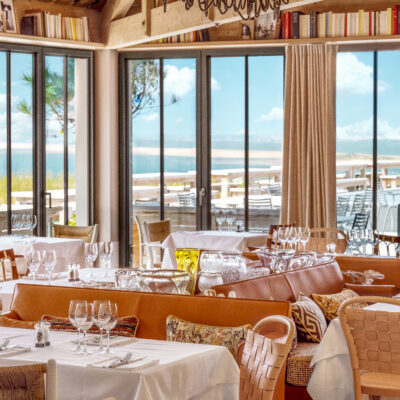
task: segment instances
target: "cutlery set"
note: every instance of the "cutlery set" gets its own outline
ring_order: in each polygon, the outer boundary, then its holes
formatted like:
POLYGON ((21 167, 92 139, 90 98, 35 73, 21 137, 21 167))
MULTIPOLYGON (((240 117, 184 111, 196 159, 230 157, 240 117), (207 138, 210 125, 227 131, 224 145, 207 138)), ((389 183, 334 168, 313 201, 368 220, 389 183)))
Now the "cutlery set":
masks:
POLYGON ((106 367, 109 368, 116 368, 124 365, 131 364, 142 360, 146 357, 143 357, 132 359, 133 353, 129 352, 124 356, 124 357, 114 361, 106 367))

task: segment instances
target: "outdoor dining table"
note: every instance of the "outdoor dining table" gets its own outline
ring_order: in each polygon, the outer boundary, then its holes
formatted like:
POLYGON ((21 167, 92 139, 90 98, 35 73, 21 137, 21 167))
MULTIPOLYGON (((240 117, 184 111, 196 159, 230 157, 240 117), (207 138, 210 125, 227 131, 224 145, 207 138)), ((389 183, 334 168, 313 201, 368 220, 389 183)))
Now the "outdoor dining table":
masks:
MULTIPOLYGON (((336 318, 331 321, 325 334, 311 362, 311 366, 314 366, 314 370, 308 384, 307 389, 313 400, 354 400, 353 377, 348 347, 339 318, 336 318)), ((393 312, 400 312, 400 306, 388 304, 378 303, 366 307, 371 310, 377 310, 393 312)))
POLYGON ((195 248, 207 250, 234 251, 233 250, 243 252, 249 250, 249 247, 257 247, 266 245, 268 233, 245 232, 223 231, 177 231, 172 233, 166 238, 162 244, 164 251, 162 266, 164 268, 171 268, 176 269, 175 249, 180 248, 195 248))
MULTIPOLYGON (((0 236, 0 250, 13 249, 15 255, 25 255, 30 249, 42 251, 47 250, 55 250, 57 259, 57 263, 54 272, 59 272, 66 271, 68 264, 77 263, 84 267, 85 263, 84 250, 85 248, 83 239, 58 238, 46 237, 23 237, 11 235, 7 236, 0 236)), ((38 271, 39 274, 45 272, 43 266, 41 266, 38 271)), ((19 267, 23 268, 24 266, 19 267)))
POLYGON ((199 400, 213 399, 218 400, 239 400, 239 369, 232 355, 225 347, 219 346, 172 342, 135 338, 121 341, 120 346, 112 346, 113 355, 95 352, 89 355, 79 355, 71 350, 75 345, 71 342, 78 337, 73 333, 50 331, 50 346, 43 348, 34 348, 35 331, 27 329, 6 328, 2 327, 0 331, 0 341, 10 337, 10 345, 29 347, 30 351, 14 355, 0 354, 0 367, 25 363, 39 363, 54 359, 57 364, 57 391, 59 400, 102 400, 111 396, 119 400, 144 400, 167 399, 182 400, 186 399, 199 400), (129 351, 133 353, 132 360, 139 360, 127 365, 111 369, 106 367, 116 358, 123 358, 129 351))

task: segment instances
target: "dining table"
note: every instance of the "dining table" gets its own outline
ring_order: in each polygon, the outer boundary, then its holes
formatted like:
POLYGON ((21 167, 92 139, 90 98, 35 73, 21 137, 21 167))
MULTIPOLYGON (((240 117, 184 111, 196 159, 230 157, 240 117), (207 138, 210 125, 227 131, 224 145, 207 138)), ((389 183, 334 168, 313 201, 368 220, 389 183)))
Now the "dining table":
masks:
POLYGON ((188 399, 195 400, 239 400, 239 369, 232 355, 225 347, 211 345, 173 342, 136 338, 124 338, 111 347, 113 354, 108 354, 95 351, 96 346, 88 346, 90 354, 84 355, 72 351, 76 344, 76 332, 49 331, 50 346, 35 348, 35 330, 0 327, 0 344, 6 339, 10 340, 7 346, 18 346, 13 353, 12 348, 6 351, 0 350, 0 366, 7 366, 31 363, 44 363, 53 358, 56 362, 58 400, 101 400, 112 397, 118 400, 155 400, 165 399, 184 400, 188 399), (130 363, 114 368, 109 367, 113 361, 124 358, 130 352, 130 363))
POLYGON ((175 250, 179 248, 193 248, 206 250, 227 251, 238 251, 242 252, 249 251, 249 247, 258 247, 263 246, 267 243, 268 234, 263 232, 247 232, 225 231, 177 231, 172 233, 162 242, 163 254, 162 267, 176 269, 177 267, 175 255, 175 250))
MULTIPOLYGON (((339 318, 335 318, 330 323, 322 339, 310 364, 314 369, 308 384, 307 390, 313 400, 354 400, 353 377, 348 347, 339 318)), ((365 308, 378 311, 400 312, 400 306, 381 303, 376 303, 365 308)))
MULTIPOLYGON (((8 235, 0 236, 0 250, 14 249, 14 254, 23 256, 30 250, 37 250, 41 252, 45 250, 54 250, 57 258, 57 263, 54 272, 59 272, 66 271, 68 264, 77 263, 83 266, 85 265, 85 258, 84 254, 85 248, 85 242, 81 239, 61 238, 28 236, 8 235)), ((26 265, 22 259, 17 261, 17 267, 19 272, 26 271, 26 265)), ((39 268, 38 273, 45 273, 44 268, 42 264, 39 268)))

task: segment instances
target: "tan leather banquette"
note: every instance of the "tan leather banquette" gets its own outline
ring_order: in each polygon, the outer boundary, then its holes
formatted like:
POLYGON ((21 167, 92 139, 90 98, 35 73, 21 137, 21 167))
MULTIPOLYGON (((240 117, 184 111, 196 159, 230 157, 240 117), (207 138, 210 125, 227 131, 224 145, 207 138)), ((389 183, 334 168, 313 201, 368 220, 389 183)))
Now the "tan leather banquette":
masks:
POLYGON ((220 285, 214 287, 217 293, 222 293, 226 295, 233 290, 238 298, 253 299, 266 299, 283 300, 295 302, 298 296, 299 292, 303 292, 307 297, 314 293, 321 294, 329 294, 341 292, 345 288, 351 289, 361 295, 368 295, 391 296, 397 293, 395 285, 357 285, 345 283, 341 270, 336 262, 330 262, 328 263, 319 265, 303 269, 276 274, 249 280, 240 281, 229 284, 220 285))

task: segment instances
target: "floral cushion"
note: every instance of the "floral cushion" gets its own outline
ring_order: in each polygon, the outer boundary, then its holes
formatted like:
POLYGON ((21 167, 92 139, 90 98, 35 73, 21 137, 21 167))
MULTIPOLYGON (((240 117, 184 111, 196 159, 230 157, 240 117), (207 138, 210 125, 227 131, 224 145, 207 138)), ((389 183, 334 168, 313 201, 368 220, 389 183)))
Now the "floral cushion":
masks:
MULTIPOLYGON (((338 311, 342 303, 349 298, 358 297, 358 294, 352 290, 348 289, 344 289, 342 292, 334 294, 324 295, 316 294, 312 294, 313 299, 322 310, 326 318, 330 321, 337 317, 338 317, 338 311)), ((363 303, 353 304, 354 307, 363 307, 367 304, 363 303)))
POLYGON ((327 323, 324 314, 315 302, 300 292, 297 302, 292 304, 292 317, 295 322, 300 342, 301 341, 316 343, 320 342, 327 328, 327 323))
POLYGON ((180 342, 219 345, 227 347, 234 357, 236 358, 237 351, 240 345, 245 342, 248 330, 252 328, 252 325, 248 324, 236 327, 224 327, 204 325, 186 321, 172 315, 168 315, 166 322, 166 340, 180 342))
MULTIPOLYGON (((131 337, 135 337, 139 321, 136 316, 126 316, 128 317, 119 318, 116 326, 109 332, 113 335, 131 337)), ((76 331, 76 327, 72 325, 68 318, 62 318, 45 315, 41 319, 49 322, 51 326, 49 329, 59 331, 76 331)), ((88 331, 88 333, 97 334, 99 333, 99 328, 94 324, 88 331)))

